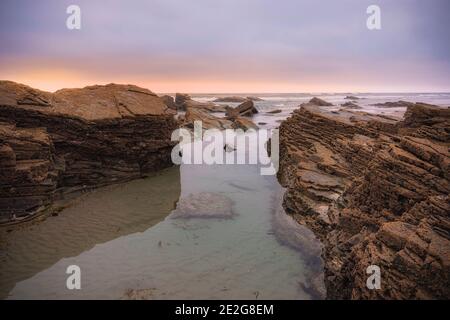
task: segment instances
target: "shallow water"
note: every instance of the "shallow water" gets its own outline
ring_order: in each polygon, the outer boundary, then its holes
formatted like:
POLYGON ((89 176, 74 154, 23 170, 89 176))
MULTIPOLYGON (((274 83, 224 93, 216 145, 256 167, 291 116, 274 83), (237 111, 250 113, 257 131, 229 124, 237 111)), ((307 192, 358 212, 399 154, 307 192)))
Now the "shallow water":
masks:
POLYGON ((151 299, 179 298, 190 299, 302 299, 318 298, 303 290, 312 276, 316 277, 321 272, 320 247, 314 238, 304 238, 311 236, 310 232, 294 223, 290 223, 288 215, 280 214, 280 202, 282 191, 274 176, 261 176, 257 165, 184 165, 163 172, 156 177, 97 191, 87 195, 56 217, 51 217, 31 230, 21 230, 10 235, 9 242, 15 244, 7 250, 6 267, 2 267, 2 282, 12 283, 18 281, 8 293, 9 298, 16 299, 40 298, 88 299, 97 298, 108 299, 136 297, 151 299), (158 219, 170 213, 172 208, 166 208, 177 194, 176 186, 168 191, 167 186, 174 184, 175 170, 180 170, 181 198, 191 194, 212 193, 229 198, 232 203, 233 217, 229 219, 204 218, 174 219, 170 214, 162 221, 152 226, 154 219, 140 226, 142 230, 130 228, 117 232, 103 223, 109 216, 120 217, 120 224, 113 223, 114 227, 120 228, 129 224, 125 216, 145 217, 151 215, 158 219), (81 268, 81 290, 67 290, 66 285, 66 268, 73 263, 81 268), (160 204, 156 214, 155 204, 160 204), (95 218, 85 219, 92 214, 95 218), (296 233, 306 236, 295 237, 296 233), (124 195, 123 189, 130 191, 124 195), (98 231, 105 236, 98 236, 98 231), (293 235, 290 239, 286 234, 293 235))

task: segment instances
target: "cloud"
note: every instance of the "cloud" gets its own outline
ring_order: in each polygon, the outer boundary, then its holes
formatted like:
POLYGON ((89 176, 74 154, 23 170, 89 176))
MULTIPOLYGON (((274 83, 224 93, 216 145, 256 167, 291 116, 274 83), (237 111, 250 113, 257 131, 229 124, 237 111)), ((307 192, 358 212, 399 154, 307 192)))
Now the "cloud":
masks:
POLYGON ((65 28, 66 7, 74 1, 55 1, 7 0, 0 2, 0 34, 2 45, 0 49, 0 65, 3 74, 22 79, 29 72, 51 75, 53 70, 64 71, 66 79, 72 78, 74 82, 79 83, 102 79, 121 80, 172 83, 191 88, 189 81, 201 84, 208 80, 224 86, 234 82, 241 83, 245 92, 257 82, 269 86, 263 91, 271 91, 271 83, 282 83, 293 88, 323 87, 322 91, 333 85, 333 81, 352 89, 365 82, 365 88, 382 89, 410 87, 431 90, 449 88, 450 55, 446 32, 450 26, 445 11, 450 6, 446 0, 433 0, 425 2, 417 0, 377 1, 382 11, 382 31, 368 31, 365 25, 366 8, 373 1, 359 0, 326 1, 298 0, 273 1, 269 0, 187 0, 119 1, 78 0, 82 13, 82 31, 71 31, 65 28))

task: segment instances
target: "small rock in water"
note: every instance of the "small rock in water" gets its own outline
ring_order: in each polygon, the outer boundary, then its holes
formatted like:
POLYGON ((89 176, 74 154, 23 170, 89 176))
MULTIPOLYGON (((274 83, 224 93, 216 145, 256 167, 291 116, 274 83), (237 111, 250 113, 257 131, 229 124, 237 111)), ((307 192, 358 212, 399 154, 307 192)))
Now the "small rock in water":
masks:
POLYGON ((191 194, 186 197, 180 199, 175 210, 171 213, 171 218, 175 219, 180 218, 224 218, 228 219, 233 217, 235 215, 232 209, 233 201, 227 197, 216 193, 205 192, 195 194, 191 194))
POLYGON ((227 144, 224 145, 224 150, 227 152, 231 152, 236 150, 236 148, 234 146, 227 144))

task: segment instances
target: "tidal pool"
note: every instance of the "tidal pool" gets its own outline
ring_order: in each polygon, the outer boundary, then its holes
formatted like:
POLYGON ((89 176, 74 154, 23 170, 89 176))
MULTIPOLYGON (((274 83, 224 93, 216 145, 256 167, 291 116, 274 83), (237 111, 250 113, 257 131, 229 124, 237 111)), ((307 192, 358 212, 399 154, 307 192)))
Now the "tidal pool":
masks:
MULTIPOLYGON (((97 190, 83 196, 57 216, 32 226, 13 231, 6 236, 2 247, 1 288, 2 297, 12 299, 250 299, 301 299, 322 298, 315 293, 324 288, 321 280, 320 246, 310 231, 292 221, 281 209, 282 190, 274 176, 262 176, 257 165, 183 165, 160 172, 157 176, 97 190), (196 205, 202 205, 202 212, 207 211, 209 195, 222 201, 211 203, 211 210, 217 210, 218 204, 231 205, 232 215, 183 216, 179 211, 186 205, 195 212, 196 205), (81 290, 68 290, 66 268, 75 264, 81 268, 81 290), (171 214, 179 197, 185 200, 175 214, 171 214), (196 199, 190 208, 189 199, 196 199)), ((228 208, 220 208, 221 213, 227 212, 228 208)))

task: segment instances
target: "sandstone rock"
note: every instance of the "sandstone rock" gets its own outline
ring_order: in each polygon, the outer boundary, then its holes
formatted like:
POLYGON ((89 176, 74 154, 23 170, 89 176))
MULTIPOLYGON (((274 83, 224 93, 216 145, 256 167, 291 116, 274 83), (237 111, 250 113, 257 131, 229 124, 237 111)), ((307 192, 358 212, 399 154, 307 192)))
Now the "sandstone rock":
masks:
POLYGON ((180 93, 176 93, 175 99, 175 103, 178 107, 180 109, 184 108, 184 104, 187 100, 191 100, 191 98, 189 94, 180 93))
MULTIPOLYGON (((22 153, 22 147, 10 141, 11 132, 19 132, 24 128, 43 128, 49 143, 40 143, 42 150, 24 160, 34 160, 26 165, 24 171, 39 172, 44 182, 49 175, 53 179, 45 191, 38 190, 35 184, 28 186, 30 195, 39 193, 41 197, 51 197, 54 186, 52 181, 57 180, 57 189, 62 192, 95 187, 128 180, 144 176, 151 172, 172 165, 170 155, 173 144, 170 140, 171 132, 177 128, 178 124, 174 119, 175 112, 167 107, 162 100, 149 90, 130 85, 121 85, 111 84, 103 86, 91 86, 80 89, 65 89, 52 93, 43 92, 23 85, 8 81, 0 81, 0 121, 16 124, 17 128, 4 131, 1 136, 4 157, 0 157, 1 161, 11 162, 11 152, 17 155, 22 153), (47 166, 47 169, 36 169, 47 166), (54 165, 59 167, 55 172, 54 165), (52 173, 45 175, 46 171, 52 173)), ((17 173, 25 166, 16 164, 14 181, 2 181, 0 198, 8 202, 8 214, 32 213, 38 207, 29 205, 26 209, 9 201, 12 196, 8 191, 9 185, 25 184, 24 180, 17 180, 17 173)), ((32 138, 24 144, 32 146, 37 144, 32 138)), ((36 136, 43 137, 44 132, 36 136)), ((49 201, 42 201, 43 205, 49 201)))
POLYGON ((241 103, 247 101, 245 100, 257 101, 261 101, 263 100, 257 97, 250 97, 252 96, 246 97, 233 96, 229 96, 227 97, 220 97, 215 99, 214 102, 224 102, 237 103, 241 103))
POLYGON ((47 207, 51 202, 56 189, 60 173, 54 153, 54 147, 50 138, 45 129, 37 128, 18 128, 13 124, 0 123, 0 221, 5 221, 26 216, 33 213, 41 211, 47 207))
POLYGON ((177 110, 177 106, 173 97, 172 96, 164 95, 160 97, 161 98, 165 105, 169 108, 175 110, 177 110))
POLYGON ((328 299, 415 299, 428 298, 448 299, 450 295, 450 215, 449 150, 450 142, 448 131, 450 121, 449 110, 422 104, 410 105, 403 121, 398 122, 394 119, 357 112, 342 111, 337 114, 306 104, 280 125, 280 167, 278 178, 287 191, 284 197, 284 209, 300 223, 308 226, 321 240, 324 245, 322 256, 325 264, 325 281, 328 299), (382 275, 382 290, 369 290, 366 286, 366 268, 371 264, 379 265, 382 275))
POLYGON ((201 121, 203 129, 209 129, 216 128, 220 130, 227 129, 233 129, 233 122, 229 120, 224 118, 220 118, 210 114, 208 111, 198 108, 188 108, 185 115, 185 120, 184 125, 191 127, 193 127, 195 121, 201 121))
POLYGON ((251 129, 258 129, 258 126, 250 120, 246 118, 240 117, 238 117, 233 120, 233 127, 236 129, 242 129, 245 131, 251 129))
POLYGON ((400 100, 401 101, 392 102, 388 102, 372 104, 375 106, 389 108, 393 108, 402 107, 406 108, 412 106, 414 106, 414 103, 400 100))
POLYGON ((280 109, 276 109, 274 110, 268 111, 265 113, 271 114, 275 114, 280 113, 283 111, 280 109))
POLYGON ((342 106, 342 107, 350 109, 362 109, 361 107, 356 104, 352 102, 346 102, 340 105, 342 106))
POLYGON ((334 105, 322 99, 315 97, 313 98, 309 101, 309 105, 310 104, 318 106, 332 106, 334 105))
POLYGON ((226 116, 230 118, 235 118, 241 116, 251 116, 254 114, 258 113, 258 110, 254 107, 254 103, 250 100, 247 100, 235 108, 229 108, 231 107, 226 108, 226 116))
POLYGON ((204 109, 211 112, 225 112, 225 106, 216 105, 216 104, 209 102, 199 102, 194 100, 187 94, 177 93, 176 96, 175 103, 178 109, 181 110, 186 110, 189 108, 193 108, 204 109))

